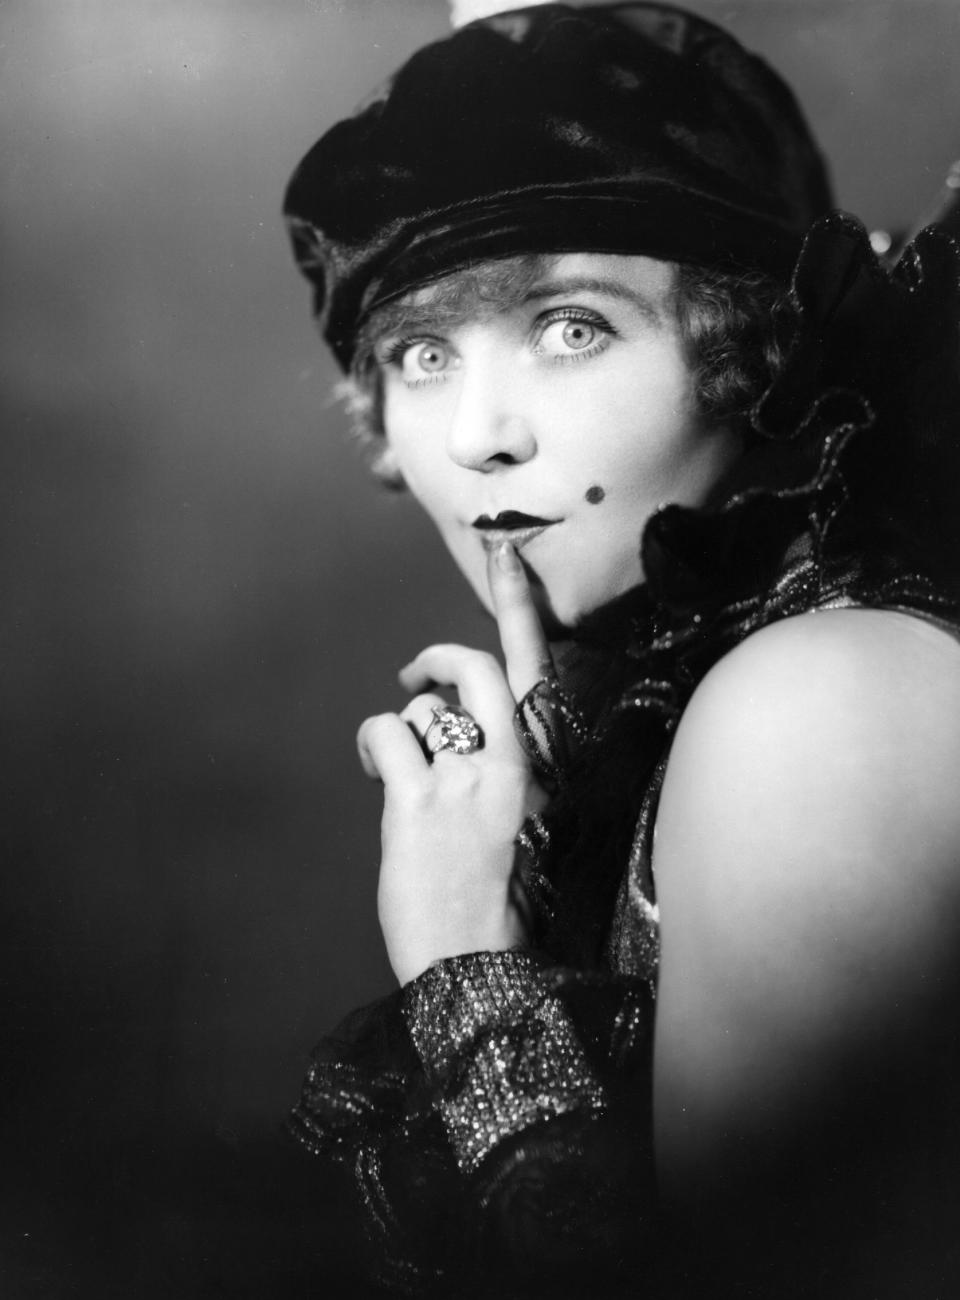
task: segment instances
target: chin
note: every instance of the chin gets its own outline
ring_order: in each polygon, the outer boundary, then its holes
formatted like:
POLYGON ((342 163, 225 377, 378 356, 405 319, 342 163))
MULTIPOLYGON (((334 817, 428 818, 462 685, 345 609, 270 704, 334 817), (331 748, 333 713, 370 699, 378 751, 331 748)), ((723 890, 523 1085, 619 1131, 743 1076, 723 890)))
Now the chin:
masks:
POLYGON ((564 593, 563 597, 555 593, 552 598, 541 588, 536 601, 545 632, 549 640, 562 640, 576 634, 578 630, 597 616, 604 620, 609 615, 616 620, 623 616, 618 612, 623 602, 623 610, 629 613, 634 598, 643 585, 644 580, 642 574, 634 574, 631 580, 607 588, 598 596, 595 589, 589 593, 564 593))
MULTIPOLYGON (((526 561, 521 552, 520 558, 528 578, 533 601, 548 641, 565 640, 585 620, 601 608, 640 586, 644 578, 634 568, 620 575, 622 580, 608 585, 598 595, 596 584, 581 583, 590 590, 553 582, 545 583, 536 569, 526 561)), ((494 616, 485 573, 468 572, 464 567, 463 571, 485 611, 494 616)))
POLYGON ((543 587, 533 590, 534 601, 543 629, 548 641, 564 640, 572 631, 585 615, 586 611, 569 608, 564 605, 558 608, 553 603, 543 587))
POLYGON ((565 638, 596 610, 623 593, 619 590, 605 594, 599 599, 592 593, 555 589, 551 590, 535 579, 531 584, 533 599, 548 640, 559 640, 565 638))
MULTIPOLYGON (((547 640, 563 640, 590 611, 590 607, 582 608, 565 600, 555 602, 537 576, 525 565, 530 583, 532 598, 547 640)), ((485 577, 481 580, 469 582, 484 610, 491 618, 495 617, 485 577)))

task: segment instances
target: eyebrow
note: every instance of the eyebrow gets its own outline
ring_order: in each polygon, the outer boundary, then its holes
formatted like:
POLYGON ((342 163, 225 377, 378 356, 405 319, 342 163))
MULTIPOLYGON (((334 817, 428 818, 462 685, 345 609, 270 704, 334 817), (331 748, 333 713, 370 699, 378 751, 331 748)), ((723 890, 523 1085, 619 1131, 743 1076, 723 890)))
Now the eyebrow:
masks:
POLYGON ((370 345, 374 347, 385 340, 391 340, 401 335, 440 328, 443 322, 444 314, 442 310, 431 310, 431 304, 406 305, 395 311, 387 321, 383 322, 370 338, 370 345))
POLYGON ((527 301, 587 291, 596 292, 631 303, 646 317, 655 324, 662 324, 666 316, 661 306, 649 296, 624 284, 621 280, 603 277, 571 276, 545 280, 534 284, 523 299, 527 301))

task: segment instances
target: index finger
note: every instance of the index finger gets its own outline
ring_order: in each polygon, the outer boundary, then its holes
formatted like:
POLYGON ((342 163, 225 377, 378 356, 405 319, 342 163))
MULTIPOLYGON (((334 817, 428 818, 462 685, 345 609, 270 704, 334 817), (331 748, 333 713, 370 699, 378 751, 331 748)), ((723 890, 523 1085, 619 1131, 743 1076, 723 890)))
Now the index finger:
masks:
POLYGON ((488 556, 488 580, 503 651, 507 677, 514 698, 519 702, 539 680, 554 673, 552 657, 532 596, 528 580, 516 550, 511 543, 505 542, 488 556))

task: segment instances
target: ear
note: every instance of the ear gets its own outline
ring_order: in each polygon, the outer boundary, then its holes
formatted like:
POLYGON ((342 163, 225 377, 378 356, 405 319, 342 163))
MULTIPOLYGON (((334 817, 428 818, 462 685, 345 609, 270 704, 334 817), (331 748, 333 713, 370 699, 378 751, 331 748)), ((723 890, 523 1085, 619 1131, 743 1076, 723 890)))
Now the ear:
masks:
POLYGON ((399 466, 394 449, 387 442, 378 440, 377 451, 371 465, 374 475, 385 487, 397 491, 406 490, 406 484, 399 466))

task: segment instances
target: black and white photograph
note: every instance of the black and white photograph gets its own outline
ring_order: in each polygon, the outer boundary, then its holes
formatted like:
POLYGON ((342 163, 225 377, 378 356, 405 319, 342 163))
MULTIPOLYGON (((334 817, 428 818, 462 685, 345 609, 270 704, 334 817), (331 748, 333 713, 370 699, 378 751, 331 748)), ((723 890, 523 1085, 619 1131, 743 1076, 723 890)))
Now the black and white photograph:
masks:
POLYGON ((0 348, 4 562, 0 653, 4 749, 0 958, 0 1295, 12 1300, 943 1300, 960 1294, 960 12, 957 0, 587 0, 508 7, 493 0, 0 0, 0 348))

